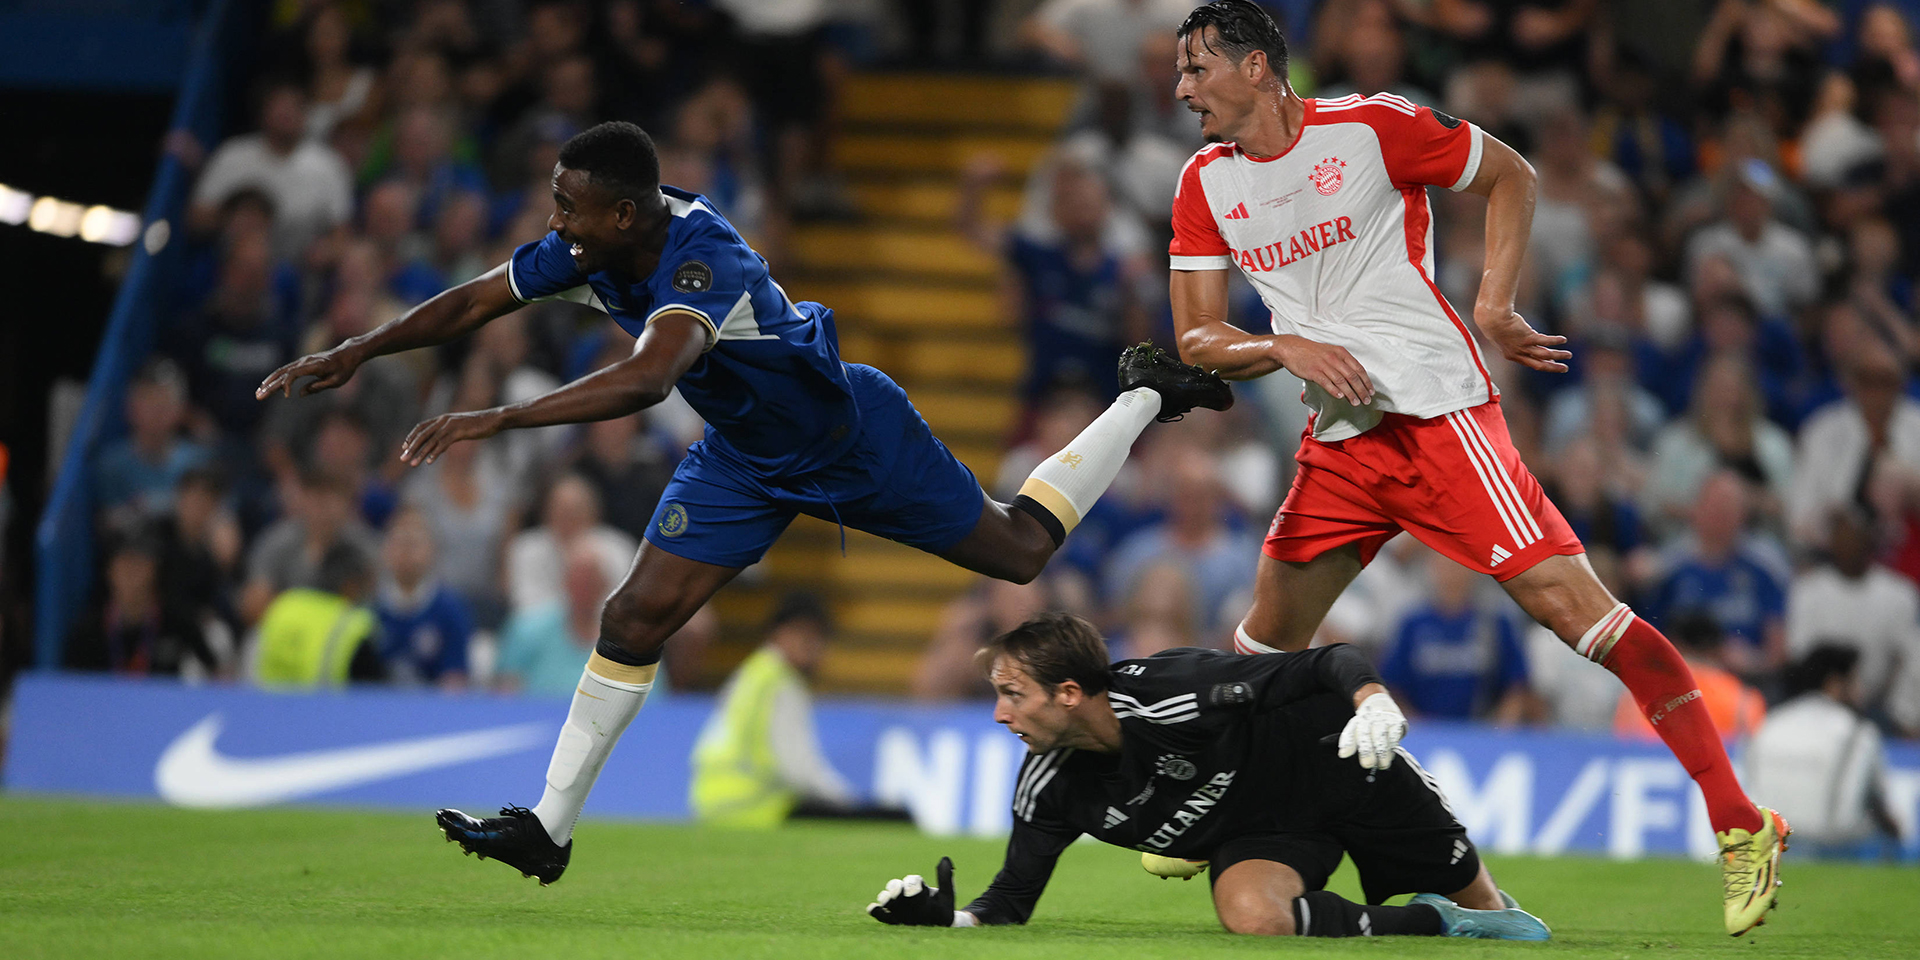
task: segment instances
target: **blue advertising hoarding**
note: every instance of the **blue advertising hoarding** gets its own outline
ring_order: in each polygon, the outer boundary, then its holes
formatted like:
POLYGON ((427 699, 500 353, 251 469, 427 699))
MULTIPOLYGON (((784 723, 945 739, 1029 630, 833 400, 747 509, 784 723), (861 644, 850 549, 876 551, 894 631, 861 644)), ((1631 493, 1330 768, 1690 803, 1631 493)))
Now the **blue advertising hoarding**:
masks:
MULTIPOLYGON (((568 707, 565 701, 472 694, 369 690, 294 695, 224 687, 186 687, 170 683, 37 674, 20 678, 5 775, 8 790, 153 799, 189 807, 235 808, 284 803, 359 805, 426 811, 442 806, 484 809, 537 800, 551 746, 568 707)), ((1442 787, 1481 847, 1500 853, 1709 856, 1713 840, 1697 790, 1662 745, 1556 731, 1499 731, 1477 726, 1422 722, 1405 743, 1442 787)), ((1023 746, 991 721, 986 704, 925 706, 889 701, 824 701, 817 705, 816 723, 826 754, 849 781, 873 798, 907 805, 924 831, 994 836, 1009 829, 1009 801, 1023 746)), ((709 697, 675 696, 647 705, 616 749, 585 811, 589 815, 677 819, 687 816, 688 756, 713 703, 709 697)), ((1889 745, 1891 787, 1910 858, 1920 853, 1920 746, 1902 743, 1889 745)))

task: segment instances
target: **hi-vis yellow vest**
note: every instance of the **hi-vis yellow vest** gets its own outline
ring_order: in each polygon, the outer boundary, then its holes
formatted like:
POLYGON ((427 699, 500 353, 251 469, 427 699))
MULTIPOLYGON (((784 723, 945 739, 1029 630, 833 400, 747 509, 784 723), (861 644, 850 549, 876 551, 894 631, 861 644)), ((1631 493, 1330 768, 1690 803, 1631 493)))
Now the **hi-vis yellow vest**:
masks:
POLYGON ((689 801, 696 816, 702 822, 731 827, 770 828, 783 823, 796 801, 796 794, 781 784, 772 738, 772 714, 777 693, 783 686, 804 681, 776 649, 763 647, 747 658, 735 672, 693 750, 689 801))
POLYGON ((374 614, 336 594, 310 589, 298 588, 284 591, 270 604, 262 619, 259 634, 258 678, 262 684, 287 687, 344 686, 356 649, 374 630, 374 614))

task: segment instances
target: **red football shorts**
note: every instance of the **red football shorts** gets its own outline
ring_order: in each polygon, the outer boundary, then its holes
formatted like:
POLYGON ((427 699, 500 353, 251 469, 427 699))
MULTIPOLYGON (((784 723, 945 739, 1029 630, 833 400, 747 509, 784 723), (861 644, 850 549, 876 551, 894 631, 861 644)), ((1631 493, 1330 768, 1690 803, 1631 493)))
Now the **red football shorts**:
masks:
POLYGON ((1403 530, 1456 562, 1504 581, 1525 571, 1548 556, 1581 554, 1585 549, 1513 448, 1498 401, 1427 420, 1389 412, 1377 426, 1356 437, 1328 443, 1305 437, 1297 456, 1298 472, 1265 540, 1264 554, 1279 561, 1306 562, 1335 547, 1358 543, 1363 563, 1369 563, 1383 544, 1403 530))

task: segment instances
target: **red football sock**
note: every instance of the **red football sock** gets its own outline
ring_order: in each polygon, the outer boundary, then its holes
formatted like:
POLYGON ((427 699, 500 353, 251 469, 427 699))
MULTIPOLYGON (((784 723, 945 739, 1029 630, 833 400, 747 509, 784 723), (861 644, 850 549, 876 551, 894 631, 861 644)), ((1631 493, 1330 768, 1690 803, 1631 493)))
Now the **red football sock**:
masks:
POLYGON ((1578 642, 1576 650, 1618 675, 1667 746, 1702 790, 1711 824, 1717 833, 1738 827, 1757 832, 1764 822, 1742 789, 1689 667, 1673 645, 1656 629, 1635 615, 1625 604, 1620 604, 1578 642))

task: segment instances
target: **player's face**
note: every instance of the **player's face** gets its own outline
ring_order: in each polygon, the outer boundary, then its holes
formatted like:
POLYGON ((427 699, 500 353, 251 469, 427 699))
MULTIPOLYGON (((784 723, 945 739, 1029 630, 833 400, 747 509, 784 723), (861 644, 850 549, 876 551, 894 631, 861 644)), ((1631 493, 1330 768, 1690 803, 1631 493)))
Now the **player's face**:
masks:
POLYGON ((988 677, 996 692, 994 720, 1006 726, 1027 745, 1030 752, 1040 754, 1056 749, 1069 732, 1071 719, 1068 708, 1057 699, 1058 691, 1050 692, 1026 673, 1019 663, 1007 657, 999 657, 993 665, 988 677))
POLYGON ((1254 108, 1258 89, 1244 72, 1245 61, 1237 64, 1220 53, 1215 27, 1209 26, 1182 39, 1176 59, 1176 67, 1180 76, 1175 92, 1176 98, 1199 115, 1202 134, 1210 143, 1236 139, 1241 125, 1254 108))
POLYGON ((616 262, 619 249, 624 245, 621 231, 623 206, 630 217, 632 204, 618 200, 608 191, 592 183, 587 172, 569 169, 556 164, 552 181, 555 210, 548 223, 549 227, 571 246, 570 252, 577 268, 584 273, 597 272, 616 262))

